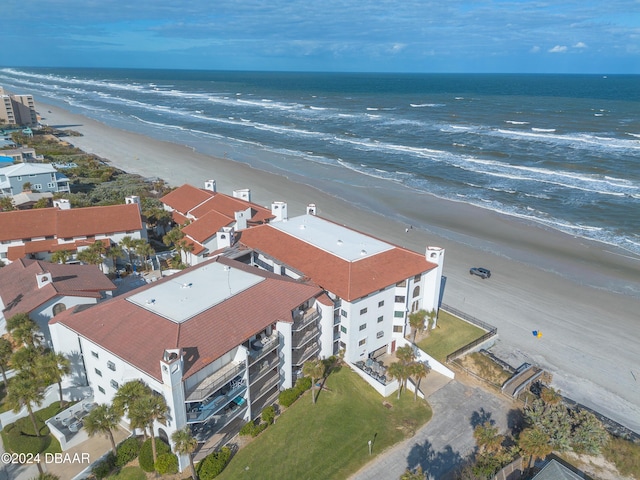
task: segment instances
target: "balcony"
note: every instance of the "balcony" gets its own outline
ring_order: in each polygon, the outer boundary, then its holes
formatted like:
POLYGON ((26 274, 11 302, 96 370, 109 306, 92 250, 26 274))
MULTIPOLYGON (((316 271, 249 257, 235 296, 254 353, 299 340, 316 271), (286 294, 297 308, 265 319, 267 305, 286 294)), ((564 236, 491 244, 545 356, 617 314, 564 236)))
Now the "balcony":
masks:
POLYGON ((186 394, 185 402, 199 402, 205 399, 214 392, 235 377, 241 374, 246 368, 246 361, 239 362, 232 362, 226 365, 211 375, 206 378, 186 394))
POLYGON ((313 340, 318 336, 320 332, 317 326, 314 325, 313 328, 309 329, 305 331, 294 332, 292 336, 292 343, 294 349, 298 349, 302 347, 308 343, 313 340))
POLYGON ((272 355, 264 359, 260 362, 250 367, 249 375, 250 383, 254 384, 253 383, 257 381, 263 376, 275 368, 279 366, 280 360, 278 356, 274 352, 272 355))
POLYGON ((294 322, 292 327, 292 331, 295 332, 302 330, 312 323, 316 322, 320 317, 320 316, 317 310, 313 308, 311 308, 304 311, 299 311, 294 314, 294 322))
POLYGON ((280 377, 275 373, 271 376, 266 376, 258 382, 251 384, 250 388, 250 392, 252 403, 262 397, 266 393, 272 390, 279 385, 280 377))
POLYGON ((306 361, 315 355, 321 350, 317 343, 312 343, 307 345, 304 349, 294 350, 292 358, 292 362, 293 366, 300 366, 306 361))
POLYGON ((235 419, 244 415, 247 411, 247 405, 243 398, 236 403, 234 400, 220 415, 214 415, 207 423, 196 425, 192 425, 191 429, 193 435, 199 443, 204 443, 235 419))
POLYGON ((254 364, 261 359, 274 350, 279 345, 278 336, 276 332, 269 337, 252 341, 249 348, 249 361, 250 365, 254 364))
POLYGON ((247 387, 245 381, 241 380, 229 385, 230 390, 223 389, 220 395, 211 398, 204 402, 190 405, 187 410, 187 423, 197 423, 209 420, 218 412, 226 410, 229 405, 235 402, 237 404, 242 404, 246 401, 242 396, 246 391, 247 387))

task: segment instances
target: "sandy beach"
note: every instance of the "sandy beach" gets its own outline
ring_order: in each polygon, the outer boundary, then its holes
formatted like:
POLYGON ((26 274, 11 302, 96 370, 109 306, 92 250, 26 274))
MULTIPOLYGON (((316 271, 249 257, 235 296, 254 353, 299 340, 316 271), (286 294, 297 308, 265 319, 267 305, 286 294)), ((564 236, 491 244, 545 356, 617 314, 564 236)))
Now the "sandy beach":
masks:
POLYGON ((82 133, 83 137, 68 137, 68 141, 85 151, 109 160, 116 167, 148 177, 160 177, 174 187, 186 183, 202 187, 206 179, 216 179, 218 191, 230 194, 234 189, 250 188, 253 202, 268 206, 275 200, 288 202, 290 216, 302 214, 307 203, 315 203, 321 216, 421 253, 428 244, 446 248, 444 302, 498 327, 499 339, 493 352, 515 367, 527 361, 553 372, 554 384, 563 394, 600 412, 640 433, 640 260, 612 247, 588 241, 460 203, 442 200, 432 196, 416 194, 415 208, 404 218, 417 218, 429 228, 412 228, 406 233, 407 221, 367 209, 369 196, 375 195, 380 204, 396 205, 398 196, 409 194, 403 187, 355 189, 343 184, 309 186, 294 176, 268 173, 231 160, 200 154, 189 147, 160 141, 137 134, 115 129, 85 117, 73 114, 59 108, 38 103, 44 123, 59 128, 68 128, 82 133), (470 266, 486 266, 492 270, 492 278, 484 280, 468 274, 470 266), (541 339, 532 335, 533 330, 542 331, 541 339), (339 189, 351 189, 343 197, 339 189))

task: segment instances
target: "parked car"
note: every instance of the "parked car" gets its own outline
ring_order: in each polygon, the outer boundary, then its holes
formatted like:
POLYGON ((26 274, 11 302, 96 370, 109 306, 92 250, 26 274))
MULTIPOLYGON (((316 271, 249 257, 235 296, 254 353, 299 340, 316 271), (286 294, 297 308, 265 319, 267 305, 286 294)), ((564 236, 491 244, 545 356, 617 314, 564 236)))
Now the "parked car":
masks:
POLYGON ((490 270, 487 269, 482 267, 473 267, 469 270, 471 275, 476 275, 484 279, 490 278, 491 274, 490 270))

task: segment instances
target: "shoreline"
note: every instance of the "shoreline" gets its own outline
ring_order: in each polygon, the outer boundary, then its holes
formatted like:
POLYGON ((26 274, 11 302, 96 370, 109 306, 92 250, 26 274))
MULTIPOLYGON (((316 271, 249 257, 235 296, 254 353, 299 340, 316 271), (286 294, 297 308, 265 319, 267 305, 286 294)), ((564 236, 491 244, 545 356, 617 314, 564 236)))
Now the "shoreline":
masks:
POLYGON ((316 185, 298 175, 269 173, 244 163, 201 153, 187 145, 181 145, 114 128, 62 108, 37 102, 44 113, 43 123, 80 132, 83 137, 69 137, 68 141, 84 151, 106 159, 115 167, 147 177, 160 177, 173 187, 186 183, 201 187, 206 179, 215 179, 219 191, 230 194, 233 189, 250 188, 253 202, 266 205, 275 200, 287 201, 292 216, 302 214, 307 203, 315 203, 321 216, 420 253, 428 244, 446 248, 444 273, 447 278, 443 301, 497 326, 501 339, 494 348, 496 354, 517 367, 523 361, 540 365, 554 374, 554 385, 575 400, 597 410, 636 431, 640 431, 640 385, 635 381, 633 368, 640 368, 640 354, 635 353, 640 342, 640 321, 637 314, 640 306, 640 260, 606 245, 462 203, 416 193, 415 208, 402 210, 398 197, 409 194, 406 187, 387 185, 383 188, 373 180, 370 188, 355 188, 343 183, 318 181, 316 185), (468 275, 469 266, 491 267, 492 279, 485 281, 468 275), (544 339, 536 339, 531 334, 532 330, 543 331, 544 339), (384 211, 370 211, 377 205, 388 206, 384 211), (409 233, 404 232, 409 223, 413 227, 409 233))

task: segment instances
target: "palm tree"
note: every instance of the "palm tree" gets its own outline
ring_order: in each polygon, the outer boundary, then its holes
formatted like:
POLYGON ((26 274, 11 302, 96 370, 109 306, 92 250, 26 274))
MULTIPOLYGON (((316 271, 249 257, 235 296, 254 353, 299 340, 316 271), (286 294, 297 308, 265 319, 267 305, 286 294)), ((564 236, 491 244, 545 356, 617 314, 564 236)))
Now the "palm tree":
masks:
POLYGON ((174 451, 180 455, 188 455, 193 480, 198 480, 193 460, 193 454, 199 445, 197 439, 192 436, 190 428, 186 425, 183 429, 175 431, 172 435, 171 438, 174 443, 174 451))
POLYGON ((398 399, 400 398, 401 390, 405 384, 406 380, 409 376, 409 371, 408 366, 403 363, 399 361, 393 363, 389 366, 387 370, 387 374, 392 378, 397 379, 399 384, 398 393, 398 399))
POLYGON ((411 345, 407 345, 396 350, 396 356, 403 364, 407 365, 415 361, 416 357, 415 351, 411 345))
POLYGON ((415 383, 414 400, 415 401, 417 400, 417 396, 421 380, 427 376, 431 371, 430 366, 425 362, 415 361, 409 365, 410 374, 414 379, 415 383))
POLYGON ((39 378, 26 371, 20 371, 11 379, 5 401, 14 413, 18 413, 23 407, 26 407, 34 429, 35 435, 40 438, 40 434, 32 406, 41 404, 44 399, 44 386, 39 378))
POLYGON ((409 320, 409 324, 412 330, 413 339, 412 337, 412 343, 414 343, 418 332, 422 333, 425 329, 425 319, 427 312, 422 309, 412 313, 408 315, 409 320))
POLYGON ((57 383, 58 385, 60 401, 60 408, 62 409, 64 404, 62 386, 62 380, 64 376, 69 374, 71 370, 69 359, 60 353, 56 353, 51 351, 43 356, 39 357, 38 366, 38 375, 42 376, 43 380, 46 384, 57 383))
POLYGON ((116 244, 112 244, 108 250, 108 254, 111 259, 112 259, 113 265, 114 270, 117 270, 117 259, 120 258, 125 258, 126 254, 125 250, 120 245, 116 244))
POLYGON ((13 353, 11 357, 11 364, 17 366, 21 372, 27 373, 35 377, 38 375, 37 369, 38 361, 42 354, 40 349, 30 346, 26 346, 21 348, 20 348, 13 353))
POLYGON ((124 236, 120 241, 121 246, 125 249, 128 255, 129 262, 132 266, 133 265, 132 261, 131 252, 135 250, 136 240, 134 239, 130 236, 124 236))
POLYGON ((488 420, 483 424, 475 427, 473 434, 481 454, 485 452, 496 453, 502 449, 502 443, 504 439, 504 436, 498 434, 498 427, 494 426, 488 420))
POLYGON ((65 250, 61 250, 54 252, 51 257, 51 262, 56 263, 65 264, 71 257, 71 255, 69 251, 65 250))
POLYGON ((315 405, 317 399, 317 395, 313 392, 316 388, 316 382, 325 376, 326 369, 326 365, 319 359, 310 361, 303 363, 303 374, 310 377, 312 381, 312 401, 315 405))
POLYGON ((133 417, 136 425, 143 425, 149 428, 150 432, 154 464, 157 459, 157 452, 153 425, 156 420, 164 420, 169 411, 163 396, 151 392, 146 395, 135 400, 129 411, 132 418, 132 426, 134 423, 133 417))
POLYGON ((33 347, 39 346, 39 341, 36 337, 36 333, 39 332, 39 326, 25 313, 20 313, 11 317, 7 320, 6 327, 15 341, 21 344, 33 347))
POLYGON ((0 337, 0 368, 2 375, 4 384, 6 389, 8 385, 6 374, 6 370, 8 369, 13 352, 13 346, 10 341, 3 337, 0 337))
POLYGON ((151 246, 149 243, 143 240, 139 240, 136 244, 135 249, 136 253, 144 258, 144 269, 147 270, 147 263, 151 255, 155 254, 155 250, 151 246))
POLYGON ((432 329, 436 326, 437 318, 437 312, 435 309, 431 309, 433 310, 427 312, 426 317, 428 318, 428 322, 426 326, 427 335, 429 333, 430 329, 432 329))
MULTIPOLYGON (((123 415, 129 411, 131 405, 135 402, 136 398, 144 396, 150 393, 150 388, 141 381, 137 380, 132 380, 121 385, 118 389, 113 399, 112 403, 117 412, 121 415, 123 415)), ((146 431, 145 436, 146 438, 146 431)))
POLYGON ((114 407, 104 404, 100 404, 91 411, 83 420, 84 427, 90 437, 98 433, 105 434, 111 443, 113 453, 116 454, 117 450, 113 434, 113 430, 117 428, 121 417, 114 407))
POLYGON ((85 264, 92 265, 102 265, 102 258, 100 254, 96 251, 90 247, 78 252, 77 259, 81 262, 85 264))
POLYGON ((519 437, 518 444, 524 454, 530 457, 528 468, 531 468, 535 462, 535 459, 540 458, 540 459, 544 458, 551 453, 553 449, 550 443, 550 437, 535 425, 534 427, 523 430, 519 437))

